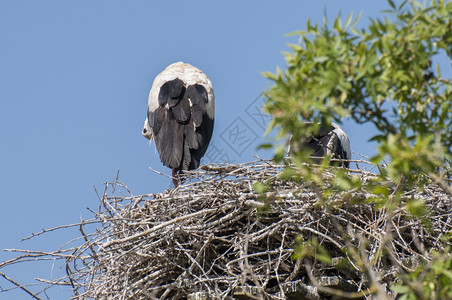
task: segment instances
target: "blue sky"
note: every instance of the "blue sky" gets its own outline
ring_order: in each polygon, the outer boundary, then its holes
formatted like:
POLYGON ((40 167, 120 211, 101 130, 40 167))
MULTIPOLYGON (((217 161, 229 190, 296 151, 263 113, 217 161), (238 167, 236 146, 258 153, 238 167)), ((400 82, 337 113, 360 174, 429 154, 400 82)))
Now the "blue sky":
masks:
MULTIPOLYGON (((96 209, 99 202, 92 185, 102 190, 102 182, 113 180, 119 169, 119 178, 136 194, 159 192, 170 186, 170 179, 149 171, 148 166, 170 175, 170 170, 163 167, 154 149, 141 134, 146 112, 148 94, 154 77, 171 63, 178 61, 188 62, 204 71, 212 80, 216 97, 216 114, 214 135, 211 144, 213 150, 201 163, 218 162, 224 159, 237 162, 252 160, 265 129, 255 110, 261 103, 255 98, 271 84, 260 73, 286 66, 281 52, 290 50, 286 44, 297 42, 295 37, 285 37, 287 33, 304 28, 307 18, 321 23, 325 10, 331 20, 340 10, 344 19, 350 11, 364 13, 358 26, 366 26, 369 17, 377 17, 387 6, 385 1, 337 0, 303 1, 117 1, 113 0, 87 1, 20 1, 6 0, 0 2, 0 134, 2 142, 0 150, 0 183, 2 199, 0 214, 0 249, 17 248, 50 251, 77 235, 77 231, 57 231, 22 243, 20 239, 42 229, 75 222, 92 217, 87 207, 96 209), (230 134, 235 130, 245 133, 239 138, 230 134)), ((31 283, 35 277, 50 278, 64 274, 64 270, 50 262, 13 266, 0 270, 22 283, 31 283)), ((350 135, 352 150, 368 155, 375 153, 375 145, 367 142, 373 128, 346 122, 342 127, 350 135)), ((46 293, 52 299, 65 299, 71 294, 57 287, 46 293)), ((0 299, 30 299, 24 292, 14 291, 6 294, 0 293, 0 299)), ((12 258, 12 254, 0 252, 0 262, 12 258)), ((0 277, 0 287, 9 288, 9 284, 0 277)))

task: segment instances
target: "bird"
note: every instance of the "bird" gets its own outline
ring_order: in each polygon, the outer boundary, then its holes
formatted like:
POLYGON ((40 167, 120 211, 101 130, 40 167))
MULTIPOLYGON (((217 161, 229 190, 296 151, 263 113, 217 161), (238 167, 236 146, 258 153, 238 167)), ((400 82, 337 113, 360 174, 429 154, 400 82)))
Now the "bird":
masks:
MULTIPOLYGON (((304 140, 298 143, 294 142, 291 136, 289 140, 289 154, 307 148, 312 151, 311 157, 315 163, 320 163, 320 157, 323 157, 330 154, 332 158, 341 160, 341 165, 347 168, 349 167, 349 161, 351 158, 351 150, 349 136, 343 131, 339 125, 332 123, 330 127, 319 123, 318 132, 308 137, 304 140)), ((306 122, 306 126, 312 126, 313 122, 306 122)))
POLYGON ((215 104, 215 98, 211 80, 199 69, 187 63, 177 62, 170 65, 157 75, 153 82, 149 95, 147 113, 142 133, 150 142, 154 141, 161 161, 165 167, 172 168, 172 180, 175 187, 179 185, 179 173, 184 170, 193 170, 199 167, 201 159, 206 152, 212 136, 214 126, 215 104))

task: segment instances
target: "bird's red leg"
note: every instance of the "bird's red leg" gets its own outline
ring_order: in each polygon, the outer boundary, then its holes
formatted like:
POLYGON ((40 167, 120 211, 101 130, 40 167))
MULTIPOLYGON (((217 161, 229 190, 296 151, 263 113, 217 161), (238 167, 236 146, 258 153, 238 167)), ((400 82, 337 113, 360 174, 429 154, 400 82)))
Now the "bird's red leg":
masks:
POLYGON ((172 168, 172 180, 175 187, 177 187, 179 183, 179 177, 177 173, 176 168, 172 168))

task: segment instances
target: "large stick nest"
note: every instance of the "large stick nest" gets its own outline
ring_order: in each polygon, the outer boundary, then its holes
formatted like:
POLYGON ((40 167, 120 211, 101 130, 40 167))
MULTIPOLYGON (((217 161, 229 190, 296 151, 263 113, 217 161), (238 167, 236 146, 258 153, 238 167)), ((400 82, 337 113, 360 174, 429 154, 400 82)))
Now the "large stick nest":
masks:
MULTIPOLYGON (((284 181, 278 180, 282 167, 269 161, 259 160, 251 163, 210 165, 187 174, 187 183, 164 193, 134 196, 125 185, 117 181, 105 184, 105 189, 100 198, 101 204, 93 219, 85 223, 100 222, 93 233, 86 234, 82 223, 80 227, 85 243, 69 250, 60 250, 67 264, 67 277, 51 284, 72 284, 76 299, 135 299, 174 298, 205 299, 218 298, 328 299, 332 294, 343 298, 369 294, 373 290, 369 283, 376 278, 384 291, 390 295, 388 286, 395 281, 397 271, 415 268, 419 259, 425 259, 425 248, 443 249, 446 245, 441 236, 452 230, 451 197, 433 183, 420 191, 414 190, 405 194, 406 200, 416 198, 425 201, 430 212, 431 229, 427 230, 420 220, 411 218, 403 208, 389 214, 374 204, 363 204, 372 195, 359 191, 331 196, 339 205, 327 208, 319 203, 318 195, 303 182, 284 181), (297 245, 314 237, 333 259, 330 265, 312 256, 296 260, 297 245), (274 183, 274 191, 258 195, 253 189, 254 182, 270 180, 274 183), (393 254, 390 260, 380 255, 383 248, 393 254), (358 249, 355 256, 344 250, 351 245, 358 249), (365 262, 360 266, 356 262, 356 254, 365 262), (351 204, 358 199, 360 204, 351 204)), ((358 171, 355 175, 366 181, 372 174, 358 171)))

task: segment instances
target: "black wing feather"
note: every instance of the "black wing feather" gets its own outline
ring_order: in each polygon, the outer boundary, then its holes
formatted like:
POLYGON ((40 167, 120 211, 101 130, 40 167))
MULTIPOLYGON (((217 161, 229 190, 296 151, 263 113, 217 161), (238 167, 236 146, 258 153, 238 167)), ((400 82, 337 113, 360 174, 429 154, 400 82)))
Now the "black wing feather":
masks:
POLYGON ((177 104, 170 108, 174 114, 175 117, 179 122, 184 123, 188 123, 189 120, 191 115, 190 106, 188 99, 185 95, 184 98, 177 103, 177 104))
POLYGON ((205 154, 213 131, 213 119, 210 119, 205 110, 208 99, 208 94, 205 88, 201 85, 197 84, 189 86, 186 89, 182 80, 177 78, 162 84, 158 97, 159 108, 148 113, 149 120, 153 133, 155 141, 162 163, 166 166, 180 170, 191 170, 199 167, 201 157, 205 154))
MULTIPOLYGON (((166 113, 164 118, 162 121, 159 132, 156 134, 154 130, 154 137, 158 152, 159 152, 162 163, 166 166, 173 168, 178 168, 180 164, 183 153, 183 126, 181 126, 174 117, 171 117, 169 113, 166 113)), ((161 109, 166 109, 162 107, 161 109)))
POLYGON ((183 93, 185 89, 183 81, 177 78, 175 79, 167 82, 162 85, 159 92, 158 99, 159 106, 163 106, 167 103, 169 107, 172 107, 178 103, 182 97, 183 93))
POLYGON ((192 119, 188 125, 186 127, 185 125, 185 130, 184 132, 186 141, 190 149, 198 149, 199 145, 198 136, 197 137, 198 133, 197 134, 196 129, 192 119))
POLYGON ((148 118, 150 127, 152 128, 153 134, 155 136, 158 134, 163 123, 163 121, 166 117, 166 111, 164 107, 160 107, 154 111, 148 111, 148 118))

